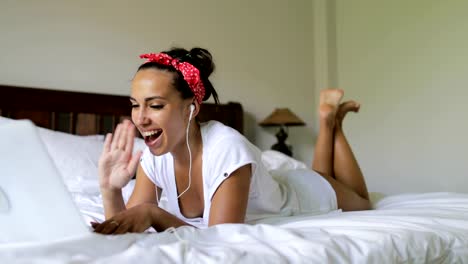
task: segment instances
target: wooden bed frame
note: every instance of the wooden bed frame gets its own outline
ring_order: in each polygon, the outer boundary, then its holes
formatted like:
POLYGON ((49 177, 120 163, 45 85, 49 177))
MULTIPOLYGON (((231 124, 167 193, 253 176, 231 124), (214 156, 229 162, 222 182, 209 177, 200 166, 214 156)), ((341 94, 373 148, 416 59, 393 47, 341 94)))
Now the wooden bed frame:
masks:
MULTIPOLYGON (((121 96, 78 92, 62 91, 46 89, 0 85, 0 116, 16 119, 29 119, 39 126, 50 129, 78 135, 104 134, 113 131, 115 127, 121 120, 130 118, 130 102, 128 96, 121 96)), ((217 120, 243 133, 243 110, 240 103, 230 102, 226 104, 221 104, 203 103, 197 119, 201 122, 212 120, 217 120)))

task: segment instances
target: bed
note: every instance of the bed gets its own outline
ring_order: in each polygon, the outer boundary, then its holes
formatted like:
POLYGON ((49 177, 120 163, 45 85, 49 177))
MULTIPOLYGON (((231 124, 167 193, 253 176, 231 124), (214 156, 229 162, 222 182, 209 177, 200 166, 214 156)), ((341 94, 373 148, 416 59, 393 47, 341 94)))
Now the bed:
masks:
MULTIPOLYGON (((435 193, 411 193, 379 197, 372 195, 374 210, 354 212, 333 211, 327 214, 269 218, 248 224, 225 224, 203 229, 183 227, 159 233, 129 234, 112 236, 93 234, 77 239, 70 239, 26 246, 0 244, 0 259, 2 263, 227 263, 468 263, 468 194, 441 192, 435 193)), ((24 118, 31 119, 40 129, 41 136, 86 222, 103 220, 103 211, 97 183, 97 161, 103 142, 103 134, 111 132, 119 121, 129 116, 128 97, 122 96, 60 91, 22 87, 0 86, 0 124, 24 118)), ((243 132, 243 113, 241 103, 228 103, 220 105, 205 104, 200 115, 200 121, 216 119, 243 132)), ((269 169, 304 169, 304 164, 280 153, 272 151, 264 151, 262 159, 269 169)), ((132 189, 132 182, 124 190, 124 198, 127 199, 132 189)), ((137 138, 135 148, 143 147, 141 140, 137 138)))

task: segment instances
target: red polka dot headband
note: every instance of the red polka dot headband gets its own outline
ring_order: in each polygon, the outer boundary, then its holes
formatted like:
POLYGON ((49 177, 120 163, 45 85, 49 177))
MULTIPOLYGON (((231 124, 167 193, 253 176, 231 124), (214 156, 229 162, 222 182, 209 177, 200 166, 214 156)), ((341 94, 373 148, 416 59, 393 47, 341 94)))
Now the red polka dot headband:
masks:
POLYGON ((165 53, 151 53, 139 55, 141 59, 147 59, 146 63, 151 62, 156 62, 156 63, 173 67, 180 72, 181 72, 190 89, 192 90, 198 103, 201 104, 205 95, 205 88, 201 79, 199 70, 191 64, 187 62, 181 62, 177 59, 173 58, 165 53))

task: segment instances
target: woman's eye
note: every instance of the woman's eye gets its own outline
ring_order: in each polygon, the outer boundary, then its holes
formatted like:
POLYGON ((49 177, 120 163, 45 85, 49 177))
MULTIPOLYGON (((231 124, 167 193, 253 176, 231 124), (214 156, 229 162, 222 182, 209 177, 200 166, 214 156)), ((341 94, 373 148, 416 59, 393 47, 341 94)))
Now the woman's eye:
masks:
POLYGON ((136 108, 140 105, 134 104, 133 104, 132 103, 131 108, 136 108))
POLYGON ((150 107, 153 109, 158 109, 158 110, 163 108, 165 106, 163 105, 151 105, 150 107))

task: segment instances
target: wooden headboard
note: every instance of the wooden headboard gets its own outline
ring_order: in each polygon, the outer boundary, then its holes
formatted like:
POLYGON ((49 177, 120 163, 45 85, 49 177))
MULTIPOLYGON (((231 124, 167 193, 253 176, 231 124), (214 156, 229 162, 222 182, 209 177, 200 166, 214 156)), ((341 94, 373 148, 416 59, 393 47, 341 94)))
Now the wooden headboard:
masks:
MULTIPOLYGON (((0 116, 16 119, 31 119, 36 125, 54 130, 80 135, 103 134, 113 131, 115 127, 122 119, 129 118, 131 109, 128 96, 122 96, 77 92, 0 85, 0 116)), ((209 103, 203 104, 197 117, 200 122, 211 120, 217 120, 243 133, 243 110, 241 104, 232 102, 218 105, 209 103)))

